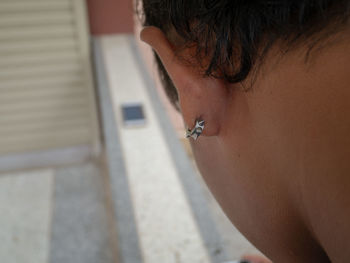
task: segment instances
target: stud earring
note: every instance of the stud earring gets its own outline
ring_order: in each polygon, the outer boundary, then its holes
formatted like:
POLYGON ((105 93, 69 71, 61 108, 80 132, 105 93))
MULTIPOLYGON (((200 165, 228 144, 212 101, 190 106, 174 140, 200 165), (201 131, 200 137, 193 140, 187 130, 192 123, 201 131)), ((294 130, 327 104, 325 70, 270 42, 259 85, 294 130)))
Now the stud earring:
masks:
POLYGON ((192 130, 188 128, 187 127, 186 134, 186 138, 192 137, 195 141, 201 135, 204 129, 204 124, 205 124, 204 120, 197 119, 195 125, 195 126, 192 130))

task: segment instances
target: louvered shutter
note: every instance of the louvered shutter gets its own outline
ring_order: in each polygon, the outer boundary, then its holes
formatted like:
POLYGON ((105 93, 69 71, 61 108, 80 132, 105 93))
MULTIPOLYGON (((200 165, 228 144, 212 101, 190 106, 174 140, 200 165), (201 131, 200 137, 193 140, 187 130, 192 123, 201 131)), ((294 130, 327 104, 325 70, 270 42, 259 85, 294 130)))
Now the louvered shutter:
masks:
POLYGON ((81 0, 0 0, 0 155, 81 145, 87 145, 96 146, 98 139, 98 129, 92 81, 87 30, 85 14, 85 2, 81 0))

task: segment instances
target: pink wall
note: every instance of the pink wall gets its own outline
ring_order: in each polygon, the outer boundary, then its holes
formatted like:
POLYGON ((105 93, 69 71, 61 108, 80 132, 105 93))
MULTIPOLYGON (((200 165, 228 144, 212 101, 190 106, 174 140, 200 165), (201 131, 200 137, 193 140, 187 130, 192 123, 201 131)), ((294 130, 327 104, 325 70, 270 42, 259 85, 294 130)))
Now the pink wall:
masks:
POLYGON ((87 5, 89 16, 91 33, 94 35, 108 34, 125 33, 132 33, 134 28, 133 19, 133 0, 87 0, 87 5))

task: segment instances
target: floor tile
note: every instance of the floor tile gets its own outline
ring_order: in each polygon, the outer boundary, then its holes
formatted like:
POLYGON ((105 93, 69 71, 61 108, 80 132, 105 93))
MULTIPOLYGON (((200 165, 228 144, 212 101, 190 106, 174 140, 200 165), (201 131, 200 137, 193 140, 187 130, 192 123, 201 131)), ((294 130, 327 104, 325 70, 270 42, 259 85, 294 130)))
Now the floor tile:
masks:
POLYGON ((112 242, 112 237, 115 233, 111 230, 109 218, 111 212, 107 210, 105 191, 103 185, 103 179, 97 166, 92 163, 84 164, 61 168, 56 170, 55 177, 54 197, 50 257, 50 263, 110 263, 114 262, 114 252, 112 242))
POLYGON ((53 174, 53 170, 43 170, 30 172, 1 175, 0 180, 0 250, 1 262, 12 263, 44 263, 48 262, 49 245, 49 232, 51 217, 53 174))

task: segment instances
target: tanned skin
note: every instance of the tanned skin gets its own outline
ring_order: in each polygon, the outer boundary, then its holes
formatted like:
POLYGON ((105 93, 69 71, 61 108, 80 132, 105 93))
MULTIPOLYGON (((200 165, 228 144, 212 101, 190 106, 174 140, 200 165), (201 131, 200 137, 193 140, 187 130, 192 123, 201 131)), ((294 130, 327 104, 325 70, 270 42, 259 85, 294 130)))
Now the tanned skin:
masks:
POLYGON ((203 77, 199 72, 177 59, 172 45, 159 29, 150 27, 143 30, 140 37, 155 49, 160 57, 175 85, 179 95, 181 110, 185 123, 190 127, 194 125, 194 120, 200 115, 207 123, 203 134, 197 141, 190 140, 197 165, 208 186, 231 221, 252 243, 274 262, 280 263, 311 262, 349 262, 350 256, 350 78, 350 43, 349 30, 336 36, 325 45, 317 50, 305 61, 306 47, 302 45, 286 54, 281 53, 278 44, 270 51, 254 80, 252 75, 240 84, 230 84, 216 79, 203 77), (247 87, 252 84, 249 91, 243 91, 242 86, 247 87))

